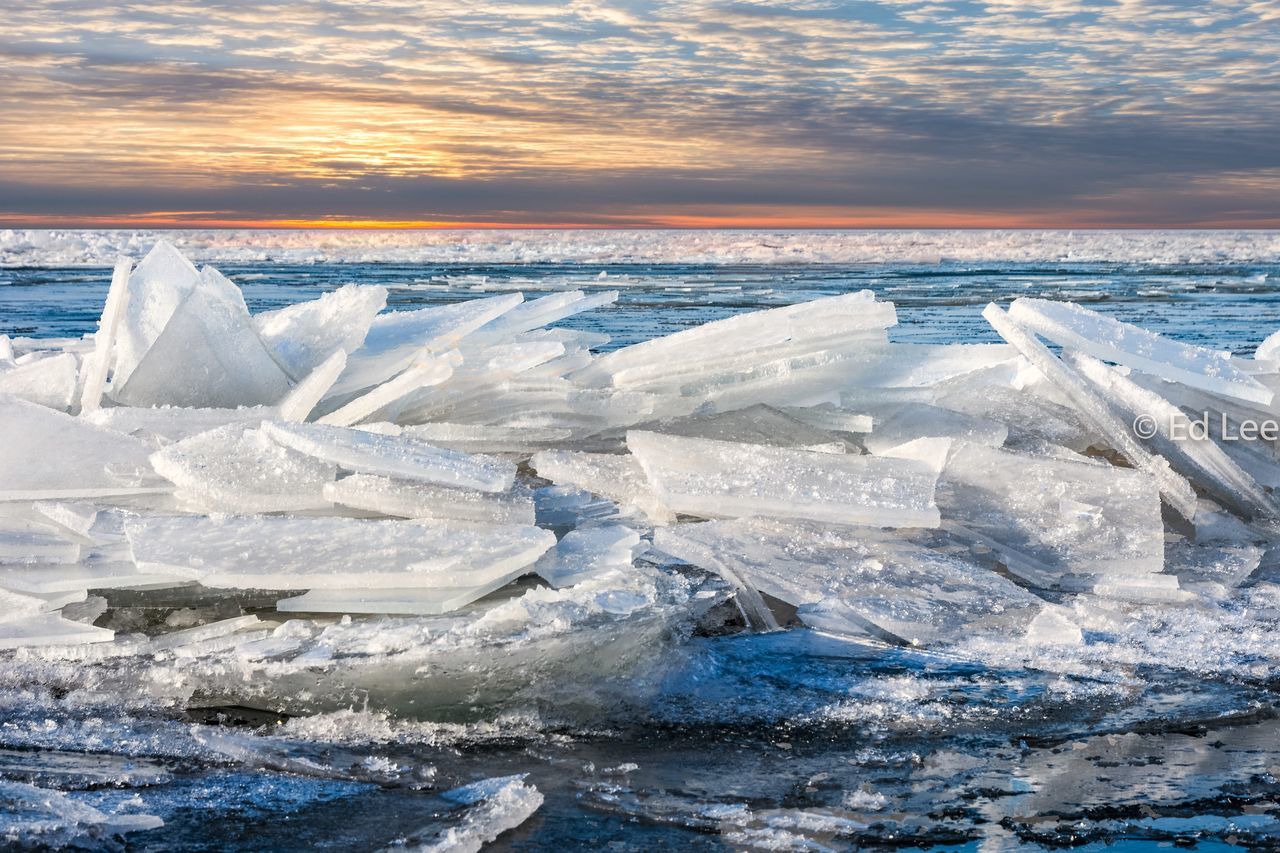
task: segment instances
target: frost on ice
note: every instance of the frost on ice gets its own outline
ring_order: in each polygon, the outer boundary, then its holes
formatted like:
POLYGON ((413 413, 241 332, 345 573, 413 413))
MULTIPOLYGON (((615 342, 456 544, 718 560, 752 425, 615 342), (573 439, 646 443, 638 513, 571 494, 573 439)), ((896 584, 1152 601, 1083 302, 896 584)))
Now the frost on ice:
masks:
MULTIPOLYGON (((1036 648, 1106 657, 1106 637, 1187 619, 1206 627, 1265 573, 1276 532, 1280 460, 1272 443, 1202 435, 1183 441, 1170 429, 1205 411, 1228 422, 1277 414, 1275 345, 1263 345, 1254 361, 1178 343, 1076 306, 1027 299, 985 313, 1004 345, 917 345, 891 342, 895 308, 867 291, 744 314, 608 352, 605 336, 550 325, 583 311, 607 309, 616 292, 492 296, 445 306, 387 313, 385 289, 352 285, 297 305, 252 316, 234 282, 161 243, 139 263, 119 262, 96 333, 78 341, 0 340, 0 645, 9 667, 71 682, 92 672, 109 673, 111 688, 178 705, 214 702, 293 713, 336 711, 362 703, 414 716, 463 717, 522 696, 567 703, 574 686, 651 671, 716 608, 757 631, 804 627, 851 642, 921 647, 996 661, 1036 648), (1163 427, 1148 436, 1130 428, 1145 413, 1163 427)), ((429 828, 409 843, 477 845, 525 819, 542 797, 516 777, 486 781, 445 837, 429 828)), ((130 831, 152 823, 88 810, 66 819, 130 831)), ((1236 636, 1268 609, 1233 610, 1236 636)), ((31 803, 35 789, 11 787, 5 797, 31 803)))

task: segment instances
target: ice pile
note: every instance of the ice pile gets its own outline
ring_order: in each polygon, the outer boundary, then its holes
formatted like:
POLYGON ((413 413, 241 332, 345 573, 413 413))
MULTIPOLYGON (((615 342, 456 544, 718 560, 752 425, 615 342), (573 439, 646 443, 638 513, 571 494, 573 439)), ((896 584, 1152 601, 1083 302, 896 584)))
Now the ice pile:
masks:
POLYGON ((1250 360, 1179 343, 1073 305, 1024 298, 984 313, 1006 344, 918 345, 889 341, 896 310, 866 291, 740 315, 605 353, 606 337, 555 324, 613 301, 617 293, 504 294, 417 310, 387 312, 383 287, 347 285, 312 301, 253 315, 235 283, 160 242, 140 263, 118 262, 96 334, 73 340, 0 339, 0 647, 25 647, 26 660, 105 661, 158 655, 230 655, 235 664, 185 669, 183 688, 297 711, 335 706, 361 689, 411 705, 431 677, 461 704, 518 690, 536 674, 621 673, 711 609, 729 590, 748 625, 771 630, 794 623, 866 641, 941 646, 983 635, 1068 647, 1086 641, 1076 617, 1081 602, 1205 606, 1266 575, 1265 556, 1275 537, 1280 458, 1274 436, 1238 437, 1244 423, 1276 419, 1280 364, 1270 341, 1250 360))

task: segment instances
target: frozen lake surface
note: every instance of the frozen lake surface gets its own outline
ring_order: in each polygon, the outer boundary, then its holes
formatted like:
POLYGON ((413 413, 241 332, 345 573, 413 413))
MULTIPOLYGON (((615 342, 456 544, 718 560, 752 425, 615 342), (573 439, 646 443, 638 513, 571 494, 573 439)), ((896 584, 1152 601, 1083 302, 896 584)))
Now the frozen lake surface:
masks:
MULTIPOLYGON (((360 707, 290 718, 237 707, 176 710, 113 694, 108 681, 74 678, 59 667, 0 657, 0 840, 25 817, 84 809, 158 816, 165 826, 129 835, 131 850, 377 849, 435 826, 456 826, 468 809, 442 793, 481 779, 522 774, 546 799, 540 810, 497 843, 496 849, 817 849, 946 847, 987 851, 1045 848, 1156 850, 1175 842, 1209 850, 1280 841, 1280 728, 1275 597, 1260 595, 1239 606, 1272 613, 1266 630, 1243 620, 1228 639, 1169 610, 1160 638, 1126 664, 1052 661, 999 667, 955 657, 834 639, 803 628, 753 636, 713 614, 624 683, 563 681, 522 702, 422 714, 360 707), (66 803, 30 803, 28 785, 65 792, 66 803)), ((892 340, 935 343, 1000 341, 981 314, 986 303, 1024 297, 1071 301, 1177 339, 1247 355, 1280 325, 1280 239, 1274 233, 1047 235, 1037 232, 838 235, 678 233, 664 237, 524 232, 414 242, 411 235, 275 235, 265 258, 256 235, 203 231, 176 243, 199 260, 210 260, 241 287, 252 312, 298 303, 350 283, 385 285, 392 310, 440 304, 506 292, 621 291, 617 303, 567 319, 563 326, 608 334, 612 349, 738 313, 866 289, 898 306, 892 340)), ((155 238, 148 234, 0 232, 0 335, 41 337, 78 336, 96 329, 117 249, 140 253, 155 238)), ((1125 646, 1127 626, 1115 625, 1115 644, 1125 646)), ((80 836, 78 843, 91 849, 106 840, 80 836)))

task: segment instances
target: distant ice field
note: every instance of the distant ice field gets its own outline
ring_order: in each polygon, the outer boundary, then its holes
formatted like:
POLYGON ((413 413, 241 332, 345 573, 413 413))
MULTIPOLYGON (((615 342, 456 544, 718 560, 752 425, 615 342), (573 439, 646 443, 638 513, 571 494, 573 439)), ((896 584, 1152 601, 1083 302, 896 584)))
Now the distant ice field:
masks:
POLYGON ((985 303, 1027 296, 1074 301, 1182 340, 1247 354, 1280 323, 1280 232, 1268 231, 776 231, 73 231, 0 231, 0 334, 45 336, 80 335, 94 330, 116 255, 123 252, 139 258, 163 234, 196 260, 214 263, 243 288, 251 310, 264 310, 307 299, 347 283, 382 284, 391 289, 390 308, 401 309, 517 290, 530 294, 566 289, 621 290, 619 302, 566 323, 610 334, 610 349, 732 314, 866 288, 897 305, 900 321, 893 338, 926 342, 997 340, 980 314, 985 303))

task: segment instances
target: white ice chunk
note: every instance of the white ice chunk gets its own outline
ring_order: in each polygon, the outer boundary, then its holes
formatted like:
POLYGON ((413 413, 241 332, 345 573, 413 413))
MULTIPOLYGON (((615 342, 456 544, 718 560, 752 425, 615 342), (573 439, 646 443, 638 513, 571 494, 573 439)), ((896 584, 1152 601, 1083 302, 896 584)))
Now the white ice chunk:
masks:
POLYGON ((722 575, 728 583, 746 593, 759 592, 800 608, 799 617, 811 626, 839 633, 859 634, 867 631, 897 641, 922 644, 962 639, 975 629, 1007 630, 1012 624, 1024 627, 1044 602, 992 571, 894 537, 884 531, 762 519, 741 519, 733 521, 682 525, 655 531, 654 546, 663 552, 722 575))
POLYGON ((404 434, 426 441, 436 446, 471 453, 504 453, 527 454, 570 440, 574 434, 572 429, 549 427, 543 428, 502 426, 456 423, 437 422, 405 427, 404 434))
POLYGON ((108 642, 114 638, 114 631, 67 619, 56 613, 44 613, 38 615, 0 622, 0 650, 36 646, 108 642))
POLYGON ((1259 344, 1255 351, 1255 359, 1262 361, 1275 361, 1280 360, 1280 330, 1271 334, 1259 344))
POLYGON ((1061 361, 995 304, 991 302, 982 315, 1004 339, 1015 346, 1080 412, 1105 438, 1108 443, 1135 466, 1152 475, 1157 481, 1162 495, 1172 508, 1188 519, 1193 518, 1197 499, 1189 482, 1170 468, 1167 461, 1144 450, 1131 433, 1131 425, 1125 424, 1084 378, 1061 361))
POLYGON ((430 358, 424 351, 423 357, 413 362, 401 373, 350 401, 338 409, 318 419, 319 423, 340 426, 350 426, 369 419, 395 405, 411 394, 427 387, 439 385, 449 379, 461 360, 456 351, 430 358))
POLYGON ((0 518, 0 560, 10 563, 73 563, 80 559, 81 546, 61 535, 56 527, 15 518, 0 518))
POLYGON ((150 451, 143 443, 132 437, 98 427, 84 421, 39 405, 13 398, 0 398, 0 500, 81 498, 155 491, 160 482, 155 476, 147 458, 150 451))
POLYGON ((297 383, 281 401, 278 407, 280 420, 295 422, 305 421, 320 401, 328 393, 347 364, 347 353, 340 348, 314 368, 308 375, 297 383))
POLYGON ((1116 362, 1147 373, 1222 395, 1268 405, 1273 397, 1272 391, 1232 363, 1230 353, 1178 342, 1089 310, 1073 303, 1062 303, 1030 298, 1018 298, 1010 306, 1010 317, 1054 342, 1104 360, 1116 362))
POLYGON ((638 511, 655 524, 667 524, 675 520, 675 516, 656 495, 638 461, 630 454, 610 454, 552 450, 536 453, 529 462, 539 476, 563 485, 572 485, 617 502, 623 508, 638 511))
POLYGON ((228 407, 276 404, 289 390, 289 381, 257 335, 239 289, 210 267, 203 270, 197 285, 172 314, 164 328, 122 387, 113 386, 112 397, 122 404, 134 406, 166 405, 228 407))
POLYGON ((524 783, 524 774, 514 776, 488 779, 442 793, 442 799, 466 809, 460 822, 443 827, 438 824, 433 824, 411 835, 400 844, 387 850, 412 850, 418 853, 476 853, 503 833, 519 826, 543 804, 544 797, 533 785, 524 783))
POLYGON ((641 549, 640 535, 632 528, 622 525, 611 524, 576 529, 566 534, 555 547, 540 559, 534 570, 556 589, 569 586, 611 570, 629 568, 641 549))
POLYGON ((406 521, 370 521, 336 518, 257 517, 157 517, 129 519, 125 529, 140 569, 184 572, 209 587, 276 589, 319 589, 348 588, 354 583, 364 588, 452 587, 487 583, 531 564, 556 542, 553 533, 528 526, 406 521))
POLYGON ((978 417, 923 403, 905 403, 871 409, 873 426, 870 434, 863 439, 863 444, 870 453, 880 454, 893 447, 922 438, 951 438, 991 446, 1002 446, 1008 436, 1008 428, 1003 424, 986 418, 978 417))
POLYGON ((447 519, 480 523, 533 524, 535 515, 532 497, 515 493, 496 494, 362 474, 355 474, 324 486, 323 495, 328 500, 341 505, 386 515, 413 518, 447 519))
POLYGON ((272 423, 263 424, 263 429, 271 439, 283 445, 358 473, 366 473, 490 492, 505 491, 511 487, 515 474, 515 464, 504 460, 437 448, 412 437, 380 435, 362 430, 314 424, 272 423))
POLYGON ((122 388, 153 344, 157 341, 172 315, 197 286, 199 275, 194 266, 168 242, 160 240, 129 277, 124 304, 124 316, 119 326, 114 375, 112 381, 113 391, 122 388))
POLYGON ((324 486, 336 479, 336 465, 278 444, 258 430, 231 423, 167 446, 150 457, 155 470, 175 484, 188 508, 209 512, 272 512, 321 508, 331 504, 323 495, 324 486))
POLYGON ((936 472, 915 460, 811 452, 705 439, 681 438, 631 430, 626 441, 660 500, 674 511, 707 518, 720 518, 756 515, 845 523, 905 527, 936 527, 940 520, 933 496, 936 472))
POLYGON ((850 336, 866 336, 866 340, 883 342, 883 330, 897 323, 893 304, 875 301, 872 291, 863 291, 772 309, 746 313, 619 349, 595 360, 592 365, 574 376, 587 385, 611 385, 622 388, 670 387, 672 383, 685 383, 701 378, 750 371, 752 364, 788 355, 817 352, 830 348, 831 342, 843 342, 850 336), (800 342, 804 345, 787 350, 784 345, 800 342))
POLYGON ((1153 391, 1137 385, 1114 369, 1088 356, 1068 353, 1068 361, 1134 424, 1139 417, 1147 418, 1156 431, 1145 439, 1183 475, 1204 488, 1219 500, 1247 516, 1277 517, 1280 511, 1270 494, 1244 470, 1208 434, 1199 434, 1192 429, 1191 419, 1177 407, 1153 391))
POLYGON ((117 407, 99 409, 82 417, 88 422, 114 431, 140 437, 162 439, 159 443, 177 441, 223 426, 233 424, 254 427, 278 415, 274 407, 261 406, 237 408, 199 408, 172 406, 151 408, 117 407))
POLYGON ((98 509, 91 505, 41 501, 33 504, 32 508, 39 517, 68 534, 87 540, 95 540, 94 529, 99 516, 98 509))
POLYGON ((96 410, 100 405, 108 373, 115 359, 115 346, 119 327, 128 305, 129 285, 132 263, 128 257, 121 257, 116 263, 97 331, 94 336, 94 350, 85 357, 82 368, 83 380, 79 411, 83 413, 96 410))
POLYGON ((486 582, 472 585, 423 588, 398 588, 376 589, 359 588, 333 589, 313 589, 299 596, 279 600, 276 605, 279 612, 308 613, 378 614, 409 615, 437 615, 452 612, 504 587, 528 571, 526 565, 492 577, 486 582))
POLYGON ((253 316, 253 324, 266 347, 292 380, 299 381, 339 351, 349 354, 361 346, 375 317, 386 305, 387 289, 379 285, 360 286, 348 284, 317 298, 253 316))
POLYGON ((0 394, 11 395, 64 412, 70 408, 75 395, 78 371, 77 357, 69 352, 53 355, 44 356, 21 362, 12 367, 0 367, 0 394))
POLYGON ((424 349, 430 352, 444 352, 457 346, 465 336, 522 302, 523 294, 513 293, 441 306, 435 306, 412 311, 392 312, 378 316, 372 324, 362 346, 349 359, 347 368, 330 393, 333 397, 342 397, 382 383, 399 373, 420 357, 424 349))
POLYGON ((38 595, 47 595, 91 589, 104 589, 161 585, 178 585, 192 580, 191 571, 157 570, 140 570, 133 562, 90 559, 79 564, 57 565, 0 565, 0 587, 38 595))
POLYGON ((1051 586, 1064 574, 1131 575, 1160 572, 1163 566, 1164 536, 1158 492, 1154 480, 1143 472, 1029 455, 966 443, 954 448, 938 485, 937 499, 946 526, 976 537, 1002 557, 1011 571, 1038 585, 1051 586))
POLYGON ((848 448, 844 442, 827 431, 816 428, 770 406, 759 404, 745 408, 723 413, 707 415, 696 414, 677 419, 641 425, 637 429, 690 438, 702 438, 831 453, 844 453, 848 448))

